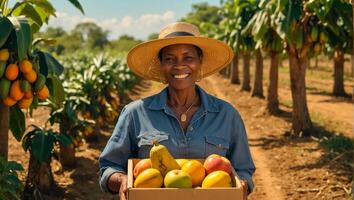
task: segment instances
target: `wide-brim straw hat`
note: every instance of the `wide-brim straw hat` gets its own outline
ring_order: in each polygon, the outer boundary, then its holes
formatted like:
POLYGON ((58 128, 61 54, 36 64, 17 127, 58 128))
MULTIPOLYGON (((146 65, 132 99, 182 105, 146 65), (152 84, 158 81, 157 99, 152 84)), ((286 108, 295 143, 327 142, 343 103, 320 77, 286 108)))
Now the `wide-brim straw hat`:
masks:
POLYGON ((163 82, 161 78, 163 76, 160 67, 161 63, 158 57, 159 51, 164 47, 175 44, 191 44, 197 46, 201 49, 203 54, 201 68, 201 78, 206 77, 220 70, 231 62, 233 58, 233 50, 225 43, 215 39, 201 36, 197 27, 191 24, 183 22, 178 22, 167 25, 166 27, 162 28, 157 39, 148 41, 137 45, 130 50, 127 57, 127 62, 132 71, 139 76, 145 79, 163 82))

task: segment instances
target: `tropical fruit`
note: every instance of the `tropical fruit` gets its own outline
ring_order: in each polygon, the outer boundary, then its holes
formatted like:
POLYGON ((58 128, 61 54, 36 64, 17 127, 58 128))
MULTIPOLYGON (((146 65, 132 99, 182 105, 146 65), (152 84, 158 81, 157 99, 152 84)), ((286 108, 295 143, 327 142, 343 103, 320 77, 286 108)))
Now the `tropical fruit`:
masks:
POLYGON ((1 49, 0 52, 0 61, 7 61, 8 60, 10 55, 8 49, 1 49))
POLYGON ((328 42, 328 38, 327 34, 323 31, 321 33, 320 31, 319 38, 320 41, 323 45, 323 43, 327 43, 328 42))
POLYGON ((321 52, 322 47, 320 43, 316 43, 314 46, 314 51, 317 55, 318 54, 321 52))
POLYGON ((164 178, 164 184, 166 188, 192 188, 192 179, 190 175, 188 173, 181 170, 176 169, 168 172, 164 178))
POLYGON ((44 100, 49 97, 49 91, 47 87, 48 86, 44 86, 43 88, 36 93, 38 97, 40 100, 44 100))
POLYGON ((8 96, 8 94, 10 90, 11 82, 8 80, 4 78, 3 77, 0 81, 0 98, 3 99, 8 96))
POLYGON ((9 96, 7 96, 7 97, 3 99, 4 106, 5 105, 7 106, 10 107, 16 104, 17 101, 13 99, 9 96))
POLYGON ((32 69, 32 64, 29 60, 25 59, 26 60, 21 61, 19 65, 20 67, 20 71, 25 74, 30 72, 32 69))
POLYGON ((232 187, 232 183, 230 175, 224 171, 218 170, 220 171, 215 171, 211 173, 206 176, 202 183, 202 188, 219 187, 232 187))
POLYGON ((163 182, 163 178, 161 174, 158 170, 153 168, 149 168, 140 173, 137 177, 134 183, 134 187, 137 188, 159 188, 162 186, 163 182))
POLYGON ((35 92, 36 92, 42 89, 45 85, 46 81, 46 77, 42 74, 38 74, 38 76, 33 88, 35 92))
POLYGON ((311 34, 310 32, 311 41, 315 42, 316 41, 318 40, 318 28, 315 26, 311 28, 311 34))
POLYGON ((23 98, 24 94, 24 93, 21 89, 20 82, 21 81, 17 80, 16 81, 12 83, 10 90, 10 97, 15 100, 17 101, 23 98))
POLYGON ((20 85, 21 83, 21 90, 24 92, 28 92, 29 91, 31 87, 30 83, 26 80, 21 80, 20 85))
POLYGON ((209 174, 215 171, 221 170, 227 172, 228 174, 232 174, 232 166, 229 160, 226 158, 216 154, 211 154, 211 155, 207 157, 207 158, 204 162, 204 167, 206 170, 207 174, 209 174))
POLYGON ((159 144, 155 141, 153 142, 153 146, 150 151, 150 157, 152 165, 152 168, 154 168, 160 171, 163 176, 165 176, 167 173, 168 172, 175 169, 180 169, 180 167, 179 165, 172 156, 169 152, 167 148, 163 145, 159 144))
POLYGON ((28 98, 26 99, 31 98, 33 97, 33 92, 31 86, 27 92, 24 92, 24 98, 28 98))
POLYGON ((9 64, 6 69, 5 74, 6 78, 11 81, 16 79, 18 76, 19 70, 17 65, 15 64, 9 64))
POLYGON ((6 68, 6 62, 2 61, 0 61, 0 78, 4 75, 6 68))
POLYGON ((185 163, 181 169, 183 171, 187 173, 191 176, 192 180, 192 183, 193 187, 200 186, 205 177, 206 173, 202 163, 196 160, 190 160, 185 163))
POLYGON ((179 165, 182 169, 182 167, 186 162, 188 162, 188 159, 176 159, 176 161, 179 165))
POLYGON ((34 83, 36 81, 37 77, 37 74, 33 69, 28 72, 29 73, 24 74, 24 75, 26 79, 27 80, 31 83, 34 83))
POLYGON ((135 166, 133 172, 133 176, 136 178, 140 173, 149 168, 151 168, 151 163, 150 159, 143 159, 139 161, 135 166))
POLYGON ((22 99, 18 102, 18 106, 22 109, 26 109, 30 107, 29 106, 32 104, 33 98, 33 97, 28 99, 24 98, 22 99))

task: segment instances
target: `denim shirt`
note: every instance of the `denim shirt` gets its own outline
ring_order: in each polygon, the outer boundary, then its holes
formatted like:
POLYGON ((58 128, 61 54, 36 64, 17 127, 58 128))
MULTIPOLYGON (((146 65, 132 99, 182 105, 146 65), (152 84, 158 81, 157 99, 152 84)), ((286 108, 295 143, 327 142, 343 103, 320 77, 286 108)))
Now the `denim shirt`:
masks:
POLYGON ((208 94, 198 86, 195 86, 201 100, 201 105, 198 110, 194 113, 185 133, 172 110, 166 104, 168 92, 168 86, 158 94, 132 102, 125 106, 120 115, 112 135, 109 140, 99 159, 100 175, 100 184, 102 191, 108 192, 107 183, 110 176, 116 172, 127 172, 127 160, 131 158, 148 158, 153 139, 167 147, 174 158, 204 158, 214 153, 224 156, 230 160, 235 170, 240 178, 247 180, 251 192, 254 186, 252 178, 255 168, 250 152, 246 133, 244 125, 239 113, 229 103, 208 94))

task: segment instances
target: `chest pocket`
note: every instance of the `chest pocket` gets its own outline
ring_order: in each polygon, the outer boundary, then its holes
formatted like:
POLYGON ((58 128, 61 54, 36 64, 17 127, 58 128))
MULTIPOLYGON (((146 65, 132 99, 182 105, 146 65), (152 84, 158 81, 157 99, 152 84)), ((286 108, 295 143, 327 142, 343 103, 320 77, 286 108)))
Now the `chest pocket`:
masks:
POLYGON ((220 137, 214 136, 205 136, 205 143, 204 156, 206 157, 212 154, 217 154, 222 156, 226 156, 226 154, 229 148, 229 142, 225 139, 220 137))
POLYGON ((153 141, 156 141, 162 144, 164 144, 168 141, 169 137, 168 133, 163 132, 159 131, 148 131, 146 132, 142 132, 142 133, 138 135, 138 157, 141 158, 148 158, 149 156, 150 150, 153 144, 153 141))

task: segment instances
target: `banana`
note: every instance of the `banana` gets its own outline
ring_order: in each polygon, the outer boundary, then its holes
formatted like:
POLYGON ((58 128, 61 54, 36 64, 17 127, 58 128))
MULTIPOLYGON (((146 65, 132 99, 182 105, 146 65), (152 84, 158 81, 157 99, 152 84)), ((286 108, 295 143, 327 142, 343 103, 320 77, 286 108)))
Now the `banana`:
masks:
POLYGON ((163 176, 165 176, 167 172, 168 172, 175 169, 180 169, 180 167, 168 150, 164 145, 158 144, 158 142, 154 141, 153 142, 153 146, 150 151, 150 157, 152 165, 152 168, 154 168, 160 171, 163 176))

